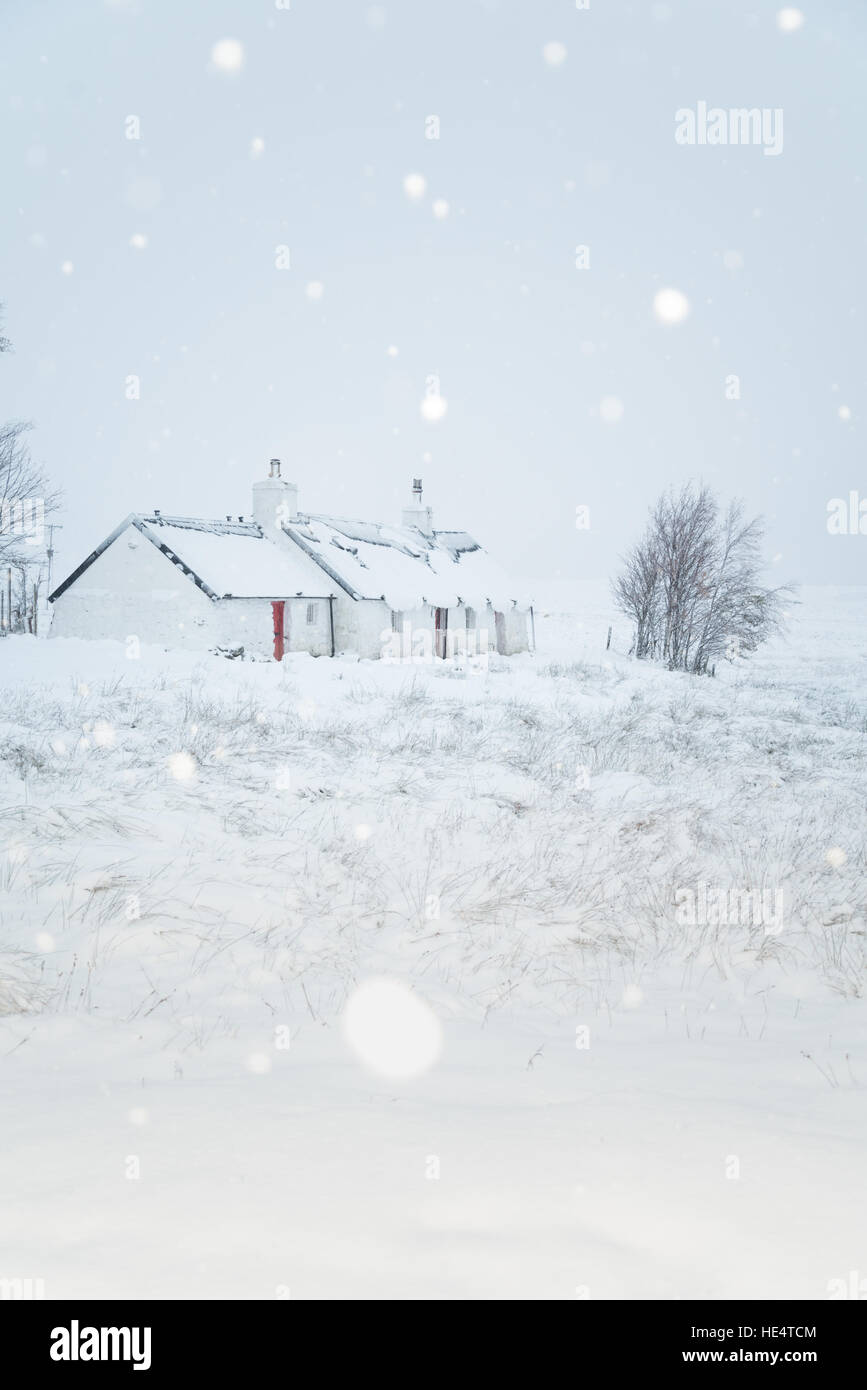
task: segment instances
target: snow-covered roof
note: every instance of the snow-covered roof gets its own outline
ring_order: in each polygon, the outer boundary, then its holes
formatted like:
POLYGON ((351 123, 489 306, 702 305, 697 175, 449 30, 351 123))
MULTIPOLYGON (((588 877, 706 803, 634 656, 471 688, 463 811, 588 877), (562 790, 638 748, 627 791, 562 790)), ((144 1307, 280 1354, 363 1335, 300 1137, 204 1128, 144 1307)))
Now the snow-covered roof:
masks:
POLYGON ((156 516, 137 518, 141 530, 162 547, 166 547, 217 597, 263 597, 324 596, 332 589, 323 574, 321 584, 311 586, 310 567, 288 547, 283 548, 266 539, 257 523, 208 521, 191 518, 156 516))
POLYGON ((282 527, 286 541, 268 538, 256 522, 210 520, 155 514, 151 516, 132 514, 48 597, 54 602, 130 525, 160 549, 211 597, 324 597, 340 588, 356 599, 384 599, 393 610, 411 610, 427 604, 442 607, 464 606, 482 609, 489 603, 498 610, 529 607, 529 598, 518 593, 504 573, 469 534, 459 531, 439 531, 428 535, 412 526, 393 526, 318 515, 302 515, 282 527))
POLYGON ((457 531, 441 531, 428 535, 414 527, 395 526, 310 514, 284 524, 283 530, 341 586, 358 598, 384 599, 393 610, 410 610, 429 603, 441 607, 468 606, 483 609, 489 601, 497 609, 529 606, 529 600, 518 593, 503 571, 468 533, 457 531))
POLYGON ((170 516, 155 513, 152 517, 132 513, 48 597, 52 602, 74 583, 109 546, 131 527, 158 548, 211 598, 238 597, 288 598, 293 597, 326 597, 334 588, 323 573, 321 579, 297 552, 266 539, 259 525, 253 522, 234 522, 170 516))

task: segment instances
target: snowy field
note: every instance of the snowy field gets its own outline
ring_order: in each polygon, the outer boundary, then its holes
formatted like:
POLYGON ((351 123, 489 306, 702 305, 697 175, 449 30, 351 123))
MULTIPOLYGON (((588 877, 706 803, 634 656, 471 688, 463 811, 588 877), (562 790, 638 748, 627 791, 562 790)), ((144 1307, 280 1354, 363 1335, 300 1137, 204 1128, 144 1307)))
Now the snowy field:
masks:
POLYGON ((867 590, 805 590, 788 638, 706 680, 637 665, 601 587, 542 595, 535 656, 492 658, 485 673, 290 656, 279 666, 143 650, 131 661, 120 644, 10 638, 0 643, 0 1089, 0 1278, 42 1279, 47 1298, 827 1298, 867 1276, 867 1214, 863 1200, 867 1104, 865 781, 867 770, 867 590), (366 981, 402 982, 420 1003, 393 1007, 387 993, 365 1014, 366 981))

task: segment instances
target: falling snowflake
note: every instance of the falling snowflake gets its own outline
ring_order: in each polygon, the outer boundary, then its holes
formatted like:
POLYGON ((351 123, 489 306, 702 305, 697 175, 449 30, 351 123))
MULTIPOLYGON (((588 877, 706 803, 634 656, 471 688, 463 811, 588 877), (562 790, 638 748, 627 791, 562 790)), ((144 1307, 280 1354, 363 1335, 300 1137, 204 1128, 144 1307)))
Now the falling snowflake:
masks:
POLYGON ((544 45, 542 52, 544 60, 549 66, 556 67, 560 66, 566 60, 567 52, 565 45, 561 42, 557 41, 550 41, 544 45))
POLYGON ((805 17, 802 11, 794 7, 784 7, 777 12, 776 19, 778 29, 784 33, 793 33, 802 27, 805 22, 805 17))
POLYGON ((320 281, 312 281, 307 284, 305 292, 308 299, 312 301, 320 299, 324 292, 324 284, 320 281))
POLYGON ((361 823, 355 826, 354 831, 355 837, 360 841, 366 841, 372 834, 372 828, 369 824, 361 823))
POLYGON ((850 420, 852 413, 850 407, 844 404, 839 407, 837 413, 839 418, 844 421, 850 420))
POLYGON ((106 722, 98 722, 94 725, 93 732, 93 741, 97 747, 105 748, 113 746, 116 740, 116 734, 114 728, 106 722))
POLYGON ((211 51, 211 58, 213 65, 218 71, 226 73, 234 73, 240 70, 244 62, 244 49, 239 40, 227 38, 216 42, 211 51))
POLYGON ((418 1075, 429 1068, 439 1056, 442 1045, 441 1025, 432 1010, 402 983, 390 980, 375 980, 361 985, 350 998, 343 1017, 344 1034, 349 1044, 364 1063, 378 1074, 393 1078, 405 1078, 418 1075))
POLYGON ((129 245, 135 249, 142 250, 146 248, 148 244, 148 239, 146 235, 142 233, 135 233, 130 236, 129 245))
POLYGON ((250 157, 254 159, 258 159, 264 154, 265 148, 265 142, 263 138, 259 137, 255 137, 251 140, 250 151, 250 157))
POLYGON ((271 1058, 265 1052, 257 1052, 249 1055, 246 1062, 247 1067, 249 1071, 255 1074, 262 1075, 267 1074, 271 1069, 271 1058))
POLYGON ((128 1111, 128 1121, 133 1125, 140 1127, 146 1125, 149 1119, 148 1111, 142 1107, 134 1107, 128 1111))
POLYGON ((171 774, 177 781, 191 781, 196 775, 196 764, 191 755, 185 752, 178 752, 171 755, 168 759, 168 767, 171 774))
POLYGON ((690 305, 686 296, 679 290, 672 288, 665 288, 658 291, 654 297, 653 304, 654 314, 659 322, 666 325, 675 325, 683 322, 687 317, 690 311, 690 305))
POLYGON ((631 984, 624 989, 621 1001, 622 1006, 629 1009, 637 1008, 643 1001, 644 997, 642 990, 637 985, 631 984))
POLYGON ((391 358, 395 358, 398 356, 399 350, 396 345, 390 345, 387 349, 387 356, 391 358))
POLYGON ((423 418, 430 422, 436 422, 442 419, 446 413, 448 408, 447 400, 439 394, 431 394, 425 396, 421 402, 420 409, 423 418))
POLYGON ((829 849, 825 857, 828 864, 834 868, 841 868, 847 861, 847 857, 846 852, 841 848, 836 846, 829 849))
POLYGON ((55 941, 51 934, 46 932, 38 932, 35 937, 35 943, 38 950, 44 953, 51 953, 55 948, 55 941))
POLYGON ((624 406, 622 401, 616 396, 605 396, 600 402, 599 411, 602 421, 608 424, 613 424, 617 423, 622 419, 624 412, 624 406))
POLYGON ((433 202, 432 209, 435 217, 439 220, 443 220, 448 217, 450 209, 448 201, 444 199, 437 199, 433 202))
POLYGON ((74 268, 72 261, 67 260, 62 263, 60 268, 62 273, 65 275, 72 275, 74 268))
POLYGON ((723 264, 725 269, 735 271, 742 269, 744 262, 742 254, 736 250, 727 250, 723 255, 723 264))
POLYGON ((427 186, 427 182, 423 175, 416 173, 411 173, 404 177, 403 184, 404 192, 408 198, 414 201, 418 201, 424 196, 427 186))

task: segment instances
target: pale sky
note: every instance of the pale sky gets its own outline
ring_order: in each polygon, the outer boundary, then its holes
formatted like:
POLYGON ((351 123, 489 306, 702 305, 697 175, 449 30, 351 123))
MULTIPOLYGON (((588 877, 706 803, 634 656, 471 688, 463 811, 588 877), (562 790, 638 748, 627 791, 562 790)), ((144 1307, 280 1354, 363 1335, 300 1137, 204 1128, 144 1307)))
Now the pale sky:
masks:
POLYGON ((867 127, 867 5, 807 2, 787 21, 765 0, 592 0, 585 11, 566 0, 301 0, 87 0, 3 0, 0 89, 5 200, 0 232, 0 295, 15 353, 0 360, 0 417, 33 420, 33 451, 67 496, 54 579, 59 580, 131 510, 202 515, 249 514, 251 485, 275 454, 300 489, 300 508, 397 522, 413 475, 422 474, 437 526, 468 529, 520 578, 601 578, 610 574, 661 488, 697 477, 768 516, 774 575, 807 583, 855 583, 867 579, 867 537, 827 535, 827 500, 867 489, 864 455, 864 152, 867 127), (760 145, 678 145, 674 112, 706 106, 782 109, 782 152, 767 156, 760 145), (687 296, 687 319, 667 327, 654 316, 654 295, 665 287, 687 296), (448 407, 431 421, 420 410, 433 376, 448 407), (590 530, 575 529, 576 506, 590 506, 590 530), (589 247, 587 268, 576 268, 576 246, 589 247), (128 399, 129 377, 140 378, 140 399, 128 399))

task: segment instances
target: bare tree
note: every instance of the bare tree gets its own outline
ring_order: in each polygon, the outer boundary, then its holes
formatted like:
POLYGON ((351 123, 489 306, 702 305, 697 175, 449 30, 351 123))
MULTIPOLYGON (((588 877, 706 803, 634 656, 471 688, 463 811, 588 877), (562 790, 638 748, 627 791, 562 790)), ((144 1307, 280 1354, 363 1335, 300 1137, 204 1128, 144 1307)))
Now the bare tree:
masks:
MULTIPOLYGON (((11 612, 4 612, 4 630, 35 631, 41 570, 45 562, 45 520, 58 508, 60 493, 51 486, 44 470, 34 462, 26 443, 27 423, 14 421, 0 425, 0 573, 5 591, 4 609, 9 606, 8 597, 15 576, 16 598, 11 605, 11 612)), ((0 352, 10 351, 10 345, 6 338, 0 337, 0 352)))
POLYGON ((628 552, 612 590, 617 605, 635 624, 633 651, 637 657, 664 661, 669 668, 704 674, 714 670, 717 659, 748 655, 782 626, 782 604, 794 597, 791 585, 767 588, 760 581, 762 571, 761 546, 764 533, 761 519, 745 520, 742 502, 734 501, 722 515, 719 503, 707 487, 686 486, 678 493, 665 493, 654 506, 644 538, 628 552))
POLYGON ((639 658, 656 658, 659 654, 657 645, 663 596, 661 579, 662 569, 652 534, 649 530, 644 544, 633 547, 626 558, 623 570, 614 583, 614 596, 618 607, 635 622, 634 651, 639 658))

